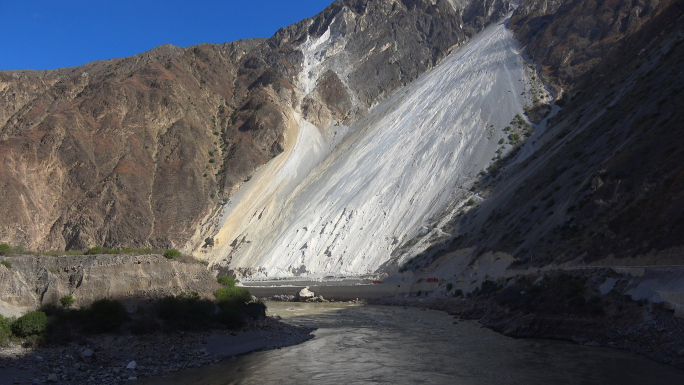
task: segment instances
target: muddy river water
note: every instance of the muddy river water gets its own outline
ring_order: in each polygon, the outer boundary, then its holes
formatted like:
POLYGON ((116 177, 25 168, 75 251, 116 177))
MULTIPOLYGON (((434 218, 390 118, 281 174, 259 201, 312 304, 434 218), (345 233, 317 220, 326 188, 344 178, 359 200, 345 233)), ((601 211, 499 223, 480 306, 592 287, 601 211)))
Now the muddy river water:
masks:
POLYGON ((168 376, 136 381, 143 384, 195 384, 199 385, 246 384, 518 384, 684 384, 684 372, 673 367, 656 363, 636 354, 605 348, 594 348, 556 341, 515 339, 506 337, 481 327, 476 321, 460 321, 455 325, 453 317, 442 312, 409 308, 378 306, 362 306, 330 303, 324 304, 284 303, 268 303, 269 313, 281 315, 286 323, 316 326, 315 338, 302 344, 281 349, 256 353, 223 361, 215 365, 186 371, 168 376))

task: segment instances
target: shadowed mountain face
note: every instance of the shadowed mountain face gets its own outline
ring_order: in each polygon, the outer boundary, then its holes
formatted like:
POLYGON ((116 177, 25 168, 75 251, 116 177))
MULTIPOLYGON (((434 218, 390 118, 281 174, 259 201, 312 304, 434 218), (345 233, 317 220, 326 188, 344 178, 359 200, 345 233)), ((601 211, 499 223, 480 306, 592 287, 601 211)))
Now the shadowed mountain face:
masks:
POLYGON ((111 247, 185 247, 190 251, 202 245, 205 235, 212 232, 220 202, 233 194, 257 169, 292 145, 300 124, 299 115, 325 133, 335 124, 349 124, 368 112, 369 108, 431 68, 455 46, 510 11, 507 0, 489 2, 445 0, 348 0, 335 2, 319 15, 281 30, 268 40, 249 40, 220 45, 206 44, 188 48, 164 46, 138 56, 92 63, 79 67, 48 71, 0 71, 0 241, 35 249, 76 249, 96 245, 111 247))
POLYGON ((684 77, 681 70, 684 65, 684 3, 680 1, 645 2, 589 2, 578 0, 553 3, 540 1, 527 2, 515 11, 511 25, 519 36, 529 43, 526 52, 540 62, 546 83, 563 93, 558 103, 564 108, 549 121, 546 132, 534 141, 534 155, 509 159, 506 167, 483 177, 472 191, 486 198, 478 207, 453 221, 449 231, 454 235, 441 243, 442 251, 424 254, 414 263, 434 272, 437 265, 465 260, 474 266, 482 253, 502 252, 515 257, 509 261, 522 268, 555 264, 681 264, 684 226, 683 174, 684 154, 684 136, 682 130, 684 77), (553 39, 553 46, 543 41, 553 39))

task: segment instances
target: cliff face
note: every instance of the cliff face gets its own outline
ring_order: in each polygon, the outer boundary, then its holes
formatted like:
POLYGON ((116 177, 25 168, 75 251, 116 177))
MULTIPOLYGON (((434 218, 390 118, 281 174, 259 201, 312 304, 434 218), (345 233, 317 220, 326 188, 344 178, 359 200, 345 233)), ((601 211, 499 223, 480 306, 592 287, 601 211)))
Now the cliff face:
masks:
POLYGON ((526 52, 535 63, 541 66, 541 74, 557 86, 576 83, 585 74, 597 66, 609 52, 625 43, 624 39, 640 30, 643 25, 651 20, 666 8, 667 1, 655 0, 628 1, 624 0, 588 1, 578 0, 545 0, 541 1, 525 1, 517 8, 512 17, 510 25, 523 45, 527 45, 526 52), (661 2, 666 6, 660 7, 661 2))
POLYGON ((209 296, 220 287, 211 273, 202 264, 187 264, 171 261, 159 255, 132 256, 128 255, 107 255, 105 256, 79 256, 57 257, 27 256, 7 257, 2 259, 11 262, 11 269, 0 265, 0 289, 4 295, 0 298, 0 314, 7 316, 19 315, 35 309, 43 304, 59 305, 59 299, 66 294, 73 295, 76 301, 76 306, 87 306, 94 301, 102 298, 121 299, 147 299, 196 292, 203 296, 209 296))
POLYGON ((487 3, 446 0, 348 0, 334 2, 319 15, 278 31, 272 38, 219 45, 206 44, 188 48, 164 46, 134 57, 91 63, 80 67, 48 71, 0 71, 0 216, 0 241, 39 250, 82 248, 95 245, 110 247, 186 247, 186 251, 201 247, 214 228, 219 203, 233 194, 262 165, 293 145, 303 118, 329 136, 328 127, 354 122, 372 106, 435 65, 453 47, 510 10, 506 0, 487 3))

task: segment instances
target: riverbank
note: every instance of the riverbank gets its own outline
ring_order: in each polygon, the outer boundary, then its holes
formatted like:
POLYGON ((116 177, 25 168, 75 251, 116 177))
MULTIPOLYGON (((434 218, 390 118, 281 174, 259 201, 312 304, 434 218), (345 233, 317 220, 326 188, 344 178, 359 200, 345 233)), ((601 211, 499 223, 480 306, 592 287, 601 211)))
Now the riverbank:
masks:
POLYGON ((456 320, 478 320, 481 325, 509 337, 520 338, 537 338, 567 341, 590 347, 606 347, 625 350, 644 355, 648 358, 661 363, 670 364, 684 371, 684 320, 674 316, 673 312, 658 304, 650 304, 625 300, 613 302, 603 301, 604 310, 600 314, 560 312, 550 304, 539 303, 535 310, 516 302, 516 296, 502 290, 496 293, 468 298, 457 297, 441 294, 434 294, 429 296, 398 297, 368 300, 369 304, 416 307, 444 311, 454 316, 456 320))
POLYGON ((66 384, 120 384, 140 378, 165 375, 190 368, 196 368, 217 363, 223 359, 257 351, 268 350, 298 344, 313 338, 310 328, 290 325, 269 317, 256 320, 246 320, 244 326, 236 331, 181 332, 172 334, 157 333, 143 336, 123 335, 106 335, 84 338, 65 346, 54 346, 35 349, 16 346, 0 350, 0 384, 28 384, 43 383, 66 384))

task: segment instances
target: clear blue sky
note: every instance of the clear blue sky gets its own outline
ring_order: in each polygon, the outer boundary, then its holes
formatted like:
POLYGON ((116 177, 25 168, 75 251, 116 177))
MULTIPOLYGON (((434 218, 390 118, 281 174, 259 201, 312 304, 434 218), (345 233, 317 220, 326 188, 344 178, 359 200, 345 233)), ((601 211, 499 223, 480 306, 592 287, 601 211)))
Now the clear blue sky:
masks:
POLYGON ((280 28, 316 14, 334 0, 185 0, 0 0, 0 70, 29 69, 41 70, 81 65, 91 61, 130 56, 163 44, 187 46, 208 42, 219 43, 254 37, 270 37, 280 28))

